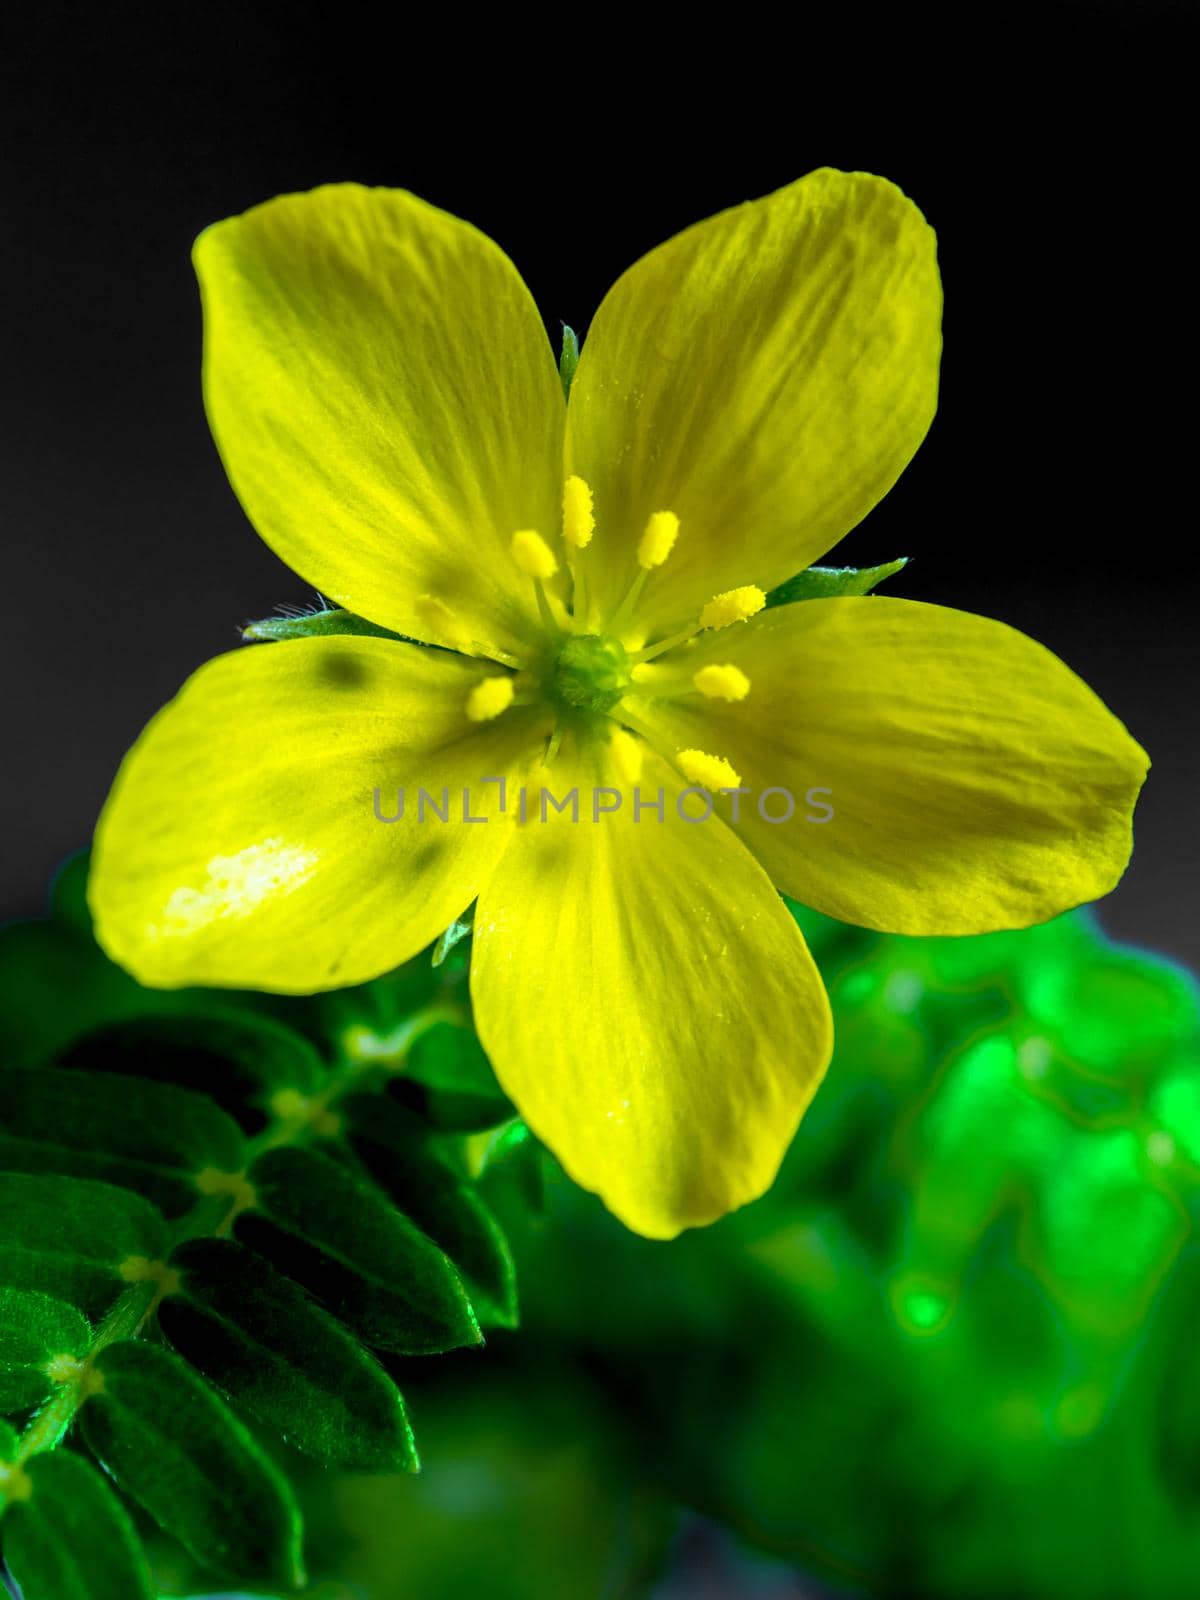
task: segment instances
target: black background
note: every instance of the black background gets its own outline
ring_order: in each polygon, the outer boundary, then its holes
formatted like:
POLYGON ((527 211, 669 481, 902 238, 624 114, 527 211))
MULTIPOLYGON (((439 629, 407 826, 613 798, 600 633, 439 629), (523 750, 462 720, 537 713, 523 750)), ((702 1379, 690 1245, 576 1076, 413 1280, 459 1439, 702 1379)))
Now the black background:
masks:
POLYGON ((343 178, 408 187, 483 227, 514 257, 554 329, 561 317, 582 331, 608 284, 634 257, 689 222, 824 164, 883 172, 913 195, 938 230, 947 301, 942 410, 923 449, 890 497, 837 550, 843 563, 913 558, 892 592, 989 613, 1036 635, 1088 679, 1149 750, 1155 764, 1138 816, 1135 862, 1101 914, 1111 931, 1200 965, 1196 647, 1194 250, 1185 243, 1196 204, 1190 128, 1197 35, 1194 6, 1063 4, 910 10, 884 30, 874 11, 797 8, 765 24, 737 8, 652 41, 641 18, 593 12, 580 36, 532 35, 510 14, 485 37, 463 12, 436 38, 425 13, 226 6, 41 10, 11 34, 5 52, 3 284, 4 769, 0 913, 35 913, 56 860, 86 839, 118 760, 145 720, 205 658, 235 644, 237 623, 313 596, 255 537, 227 486, 204 424, 199 388, 199 315, 188 250, 202 226, 279 192, 343 178))

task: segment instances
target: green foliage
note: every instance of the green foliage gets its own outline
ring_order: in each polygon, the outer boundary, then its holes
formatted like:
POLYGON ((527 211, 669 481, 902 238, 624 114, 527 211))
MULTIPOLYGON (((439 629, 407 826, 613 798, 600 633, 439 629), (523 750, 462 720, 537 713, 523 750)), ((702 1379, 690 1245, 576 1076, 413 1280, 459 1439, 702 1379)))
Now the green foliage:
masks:
POLYGON ((236 1235, 309 1289, 364 1340, 378 1348, 402 1354, 431 1354, 478 1342, 481 1336, 473 1309, 454 1265, 414 1224, 395 1210, 374 1186, 340 1164, 313 1150, 286 1148, 267 1152, 250 1169, 249 1176, 256 1200, 235 1222, 236 1235))
POLYGON ((132 1600, 151 1593, 137 1537, 117 1495, 78 1452, 86 1448, 170 1540, 169 1570, 189 1551, 197 1572, 284 1590, 302 1582, 301 1521, 291 1482, 305 1456, 321 1469, 379 1473, 416 1469, 416 1449, 400 1389, 370 1349, 413 1355, 478 1345, 481 1325, 516 1325, 512 1253, 472 1178, 467 1135, 512 1119, 470 1026, 465 960, 449 946, 436 969, 428 955, 368 986, 305 1000, 227 992, 146 992, 105 960, 90 934, 81 861, 60 874, 49 921, 0 930, 0 1404, 0 1541, 26 1600, 132 1600))
POLYGON ((569 397, 570 391, 580 356, 580 346, 575 331, 563 323, 559 368, 560 378, 565 396, 569 397))
POLYGON ((100 1351, 91 1367, 95 1388, 80 1413, 83 1437, 91 1451, 128 1493, 197 1559, 225 1574, 295 1587, 303 1581, 300 1551, 300 1519, 288 1482, 221 1399, 181 1359, 146 1341, 120 1341, 100 1351))
POLYGON ((20 1289, 0 1287, 0 1412, 16 1413, 39 1404, 51 1392, 56 1361, 78 1359, 87 1354, 92 1332, 86 1319, 73 1307, 44 1294, 20 1289))
POLYGON ((24 1471, 19 1498, 14 1498, 4 1524, 5 1561, 25 1600, 153 1600, 154 1592, 134 1527, 114 1493, 95 1469, 72 1453, 63 1451, 33 1459, 24 1471))
POLYGON ((335 635, 351 635, 399 640, 403 636, 350 612, 335 607, 294 614, 282 614, 247 624, 242 630, 242 638, 250 642, 266 642, 335 635))
POLYGON ((165 1084, 108 1073, 36 1069, 13 1069, 0 1073, 0 1170, 61 1173, 101 1180, 140 1191, 170 1217, 182 1213, 195 1201, 197 1174, 207 1169, 235 1173, 244 1165, 244 1143, 238 1126, 207 1097, 165 1084))
POLYGON ((884 581, 902 570, 907 565, 907 558, 900 558, 888 563, 864 569, 810 567, 770 591, 767 597, 767 606, 774 606, 804 600, 866 595, 884 581))
POLYGON ((180 1289, 162 1301, 159 1323, 168 1340, 234 1402, 298 1449, 327 1465, 354 1471, 382 1472, 416 1468, 416 1453, 402 1398, 391 1378, 335 1318, 322 1311, 299 1287, 246 1248, 231 1240, 191 1240, 172 1253, 170 1264, 180 1275, 180 1289))
POLYGON ((165 1250, 167 1230, 162 1216, 140 1196, 117 1187, 87 1179, 0 1172, 0 1284, 54 1295, 97 1317, 111 1306, 124 1285, 121 1268, 128 1260, 157 1260, 165 1250))

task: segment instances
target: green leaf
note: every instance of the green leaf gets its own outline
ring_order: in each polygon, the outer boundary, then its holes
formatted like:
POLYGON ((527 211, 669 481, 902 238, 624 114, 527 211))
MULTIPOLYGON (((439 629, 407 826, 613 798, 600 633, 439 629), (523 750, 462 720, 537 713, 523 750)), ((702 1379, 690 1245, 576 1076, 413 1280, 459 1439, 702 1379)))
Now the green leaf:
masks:
POLYGON ((23 1468, 22 1498, 13 1498, 4 1523, 4 1553, 6 1563, 25 1600, 153 1600, 155 1592, 133 1523, 106 1482, 90 1464, 66 1449, 36 1457, 23 1468))
POLYGON ((881 583, 904 568, 908 558, 900 558, 889 563, 864 569, 812 567, 796 575, 771 591, 767 597, 767 606, 775 606, 803 600, 866 595, 881 583))
POLYGON ((384 1096, 364 1094, 348 1098, 340 1104, 355 1151, 377 1183, 414 1223, 446 1252, 461 1273, 481 1325, 514 1328, 519 1321, 515 1265, 504 1232, 472 1184, 426 1139, 414 1137, 409 1118, 384 1096))
POLYGON ((277 1149, 258 1158, 249 1174, 257 1199, 255 1209, 241 1212, 235 1225, 237 1236, 315 1294, 330 1310, 372 1346, 400 1354, 434 1353, 480 1342, 479 1327, 462 1282, 447 1256, 386 1201, 375 1187, 327 1157, 306 1149, 277 1149))
POLYGON ((101 1385, 79 1412, 84 1441, 121 1487, 202 1564, 227 1576, 298 1587, 303 1582, 300 1515, 288 1483, 245 1428, 210 1387, 173 1353, 143 1341, 121 1341, 108 1346, 94 1361, 101 1385))
POLYGON ((19 1445, 19 1437, 9 1423, 0 1418, 0 1462, 14 1461, 19 1445))
POLYGON ((500 1087, 474 1030, 444 1021, 421 1033, 412 1045, 403 1073, 391 1080, 390 1092, 403 1104, 420 1113, 441 1129, 461 1131, 476 1131, 496 1126, 512 1117, 513 1108, 500 1087))
POLYGON ((269 1017, 246 1012, 232 1015, 201 1012, 190 1015, 153 1015, 110 1022, 73 1041, 56 1057, 62 1065, 89 1070, 102 1070, 177 1084, 209 1095, 253 1132, 264 1124, 273 1094, 289 1088, 307 1095, 316 1091, 326 1075, 313 1044, 292 1029, 269 1017))
POLYGON ((179 1247, 170 1259, 182 1276, 181 1292, 161 1302, 158 1322, 169 1341, 232 1400, 282 1435, 293 1446, 329 1466, 351 1471, 382 1472, 417 1469, 417 1458, 402 1396, 388 1375, 338 1322, 314 1305, 305 1292, 244 1246, 228 1240, 195 1240, 179 1247))
POLYGON ((140 1191, 171 1215, 187 1210, 197 1199, 195 1177, 206 1169, 234 1173, 244 1165, 243 1138, 236 1124, 208 1098, 171 1085, 115 1074, 44 1068, 0 1072, 0 1169, 71 1174, 98 1179, 140 1191))
POLYGON ((51 918, 86 941, 92 938, 92 920, 86 897, 91 851, 86 847, 78 850, 64 860, 53 878, 50 894, 50 914, 51 918))
POLYGON ((37 1406, 55 1386, 46 1366, 58 1356, 80 1358, 89 1347, 90 1329, 87 1320, 72 1306, 43 1293, 0 1286, 0 1412, 15 1412, 37 1406))
POLYGON ((573 330, 563 323, 562 342, 559 365, 560 378, 565 396, 569 397, 571 387, 580 356, 580 349, 577 337, 573 330))
POLYGON ((128 1190, 86 1179, 0 1172, 0 1284, 42 1292, 77 1306, 95 1318, 105 1311, 125 1285, 120 1272, 121 1264, 131 1258, 159 1259, 164 1254, 166 1229, 162 1218, 146 1200, 128 1190))
POLYGON ((460 943, 471 936, 473 930, 474 908, 470 908, 444 930, 434 945, 431 958, 433 967, 440 967, 445 961, 450 952, 460 943))
POLYGON ((352 635, 402 640, 404 636, 373 623, 346 610, 331 608, 295 615, 279 615, 248 624, 241 630, 243 639, 250 642, 263 642, 334 635, 352 635))

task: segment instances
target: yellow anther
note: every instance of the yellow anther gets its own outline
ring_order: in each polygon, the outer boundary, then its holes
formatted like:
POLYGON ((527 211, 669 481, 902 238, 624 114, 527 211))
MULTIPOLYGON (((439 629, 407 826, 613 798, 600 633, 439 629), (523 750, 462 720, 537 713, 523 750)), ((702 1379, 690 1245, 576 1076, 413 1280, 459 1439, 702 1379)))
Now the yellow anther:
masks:
POLYGON ((563 494, 563 535, 567 543, 581 549, 587 546, 592 537, 595 526, 592 491, 586 481, 574 474, 565 479, 563 494))
POLYGON ((518 567, 531 578, 543 580, 553 576, 558 571, 558 564, 552 551, 540 534, 533 530, 522 530, 514 533, 511 543, 511 554, 518 567))
POLYGON ((740 776, 727 760, 696 749, 686 749, 677 752, 677 763, 690 783, 715 791, 740 788, 741 783, 740 776))
POLYGON ((512 678, 507 676, 484 678, 471 690, 466 703, 466 712, 468 719, 474 722, 485 722, 495 719, 510 706, 514 697, 514 687, 512 678))
POLYGON ((42 1369, 51 1382, 61 1385, 77 1382, 85 1370, 84 1362, 74 1355, 64 1352, 49 1358, 43 1365, 42 1369))
POLYGON ((699 669, 693 676, 694 687, 707 698, 737 701, 745 699, 751 689, 750 680, 737 666, 730 664, 709 664, 699 669))
POLYGON ((257 1203, 256 1192, 243 1173, 228 1173, 212 1167, 200 1170, 193 1179, 195 1186, 202 1194, 210 1196, 227 1196, 233 1200, 237 1211, 253 1208, 257 1203))
POLYGON ((766 603, 765 593, 759 588, 751 585, 737 588, 717 595, 705 605, 700 615, 699 624, 701 628, 719 629, 736 622, 746 620, 758 613, 766 603))
POLYGON ((32 1482, 23 1469, 17 1464, 0 1461, 0 1503, 12 1503, 29 1500, 33 1492, 32 1482))
POLYGON ((181 1284, 180 1276, 177 1270, 169 1267, 164 1261, 135 1255, 127 1258, 121 1262, 117 1272, 125 1282, 132 1284, 147 1282, 156 1283, 160 1296, 168 1296, 178 1292, 181 1284))
POLYGON ((643 749, 640 741, 625 729, 616 726, 611 733, 609 744, 617 774, 623 783, 636 784, 640 780, 643 762, 643 749))
POLYGON ((661 565, 670 554, 678 535, 680 524, 679 518, 672 511, 656 511, 649 517, 638 547, 637 559, 642 569, 649 570, 661 565))

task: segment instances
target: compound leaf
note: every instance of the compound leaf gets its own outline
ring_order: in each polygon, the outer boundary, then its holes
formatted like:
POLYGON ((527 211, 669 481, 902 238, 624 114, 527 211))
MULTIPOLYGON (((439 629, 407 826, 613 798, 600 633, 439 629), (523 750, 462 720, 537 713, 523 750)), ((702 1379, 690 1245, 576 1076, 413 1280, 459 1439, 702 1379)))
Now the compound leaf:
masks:
POLYGON ((155 1593, 134 1526, 110 1487, 92 1465, 66 1449, 36 1457, 21 1469, 9 1491, 10 1505, 3 1524, 5 1561, 25 1600, 153 1600, 155 1593))
POLYGON ((170 1258, 181 1277, 180 1292, 164 1300, 159 1311, 159 1323, 170 1343, 234 1401, 280 1433, 290 1444, 331 1467, 352 1471, 389 1472, 417 1467, 412 1436, 401 1395, 389 1376, 340 1324, 314 1304, 305 1292, 244 1246, 228 1240, 196 1240, 180 1246, 170 1258))
POLYGON ((12 1413, 30 1408, 43 1401, 55 1385, 49 1369, 57 1356, 79 1358, 87 1351, 91 1332, 87 1320, 72 1306, 43 1293, 0 1286, 0 1411, 12 1413))
POLYGON ((171 1216, 186 1210, 196 1199, 195 1177, 205 1169, 237 1173, 244 1161, 242 1133, 236 1124, 207 1097, 175 1086, 117 1074, 40 1067, 0 1072, 0 1169, 30 1172, 54 1172, 94 1178, 142 1192, 171 1216))
POLYGON ((373 1185, 324 1155, 302 1148, 280 1148, 260 1156, 248 1174, 257 1199, 255 1209, 241 1213, 235 1225, 237 1236, 307 1288, 371 1346, 402 1354, 433 1353, 480 1342, 479 1326, 461 1280, 447 1256, 408 1220, 397 1212, 373 1185))
POLYGON ((217 1394, 175 1354, 143 1341, 121 1341, 108 1346, 94 1361, 100 1385, 79 1413, 85 1442, 121 1487, 203 1565, 238 1579, 251 1578, 290 1587, 302 1584, 300 1515, 289 1484, 217 1394))
POLYGON ((132 1192, 94 1180, 51 1175, 44 1176, 22 1173, 0 1173, 0 1285, 41 1292, 71 1303, 95 1318, 107 1308, 124 1286, 121 1265, 131 1258, 159 1259, 165 1251, 166 1228, 162 1217, 146 1200, 132 1192))
POLYGON ((362 1095, 349 1098, 341 1104, 354 1150, 377 1183, 406 1215, 447 1254, 460 1271, 482 1325, 514 1328, 518 1321, 516 1273, 512 1255, 501 1227, 477 1191, 427 1138, 414 1137, 409 1120, 393 1103, 381 1096, 362 1095))

